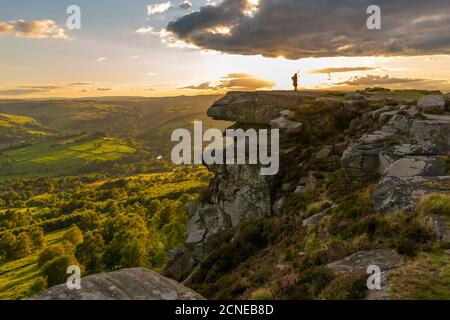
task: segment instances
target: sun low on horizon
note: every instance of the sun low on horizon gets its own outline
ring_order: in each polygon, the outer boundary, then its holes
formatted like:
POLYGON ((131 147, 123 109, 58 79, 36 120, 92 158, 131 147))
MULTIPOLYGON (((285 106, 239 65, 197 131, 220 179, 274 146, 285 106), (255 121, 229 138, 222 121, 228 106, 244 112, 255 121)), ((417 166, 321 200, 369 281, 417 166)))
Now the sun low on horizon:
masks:
POLYGON ((450 91, 450 43, 448 36, 450 21, 450 3, 445 0, 431 0, 411 7, 406 0, 386 1, 360 1, 356 5, 335 1, 277 0, 170 0, 139 0, 125 3, 119 0, 79 1, 20 1, 9 2, 2 0, 0 6, 0 99, 9 99, 114 96, 163 96, 219 94, 232 90, 292 90, 291 76, 298 71, 300 89, 338 90, 352 90, 370 87, 383 87, 397 89, 420 89, 450 91), (366 23, 371 14, 366 10, 372 4, 378 4, 381 11, 381 27, 375 30, 368 29, 366 23))

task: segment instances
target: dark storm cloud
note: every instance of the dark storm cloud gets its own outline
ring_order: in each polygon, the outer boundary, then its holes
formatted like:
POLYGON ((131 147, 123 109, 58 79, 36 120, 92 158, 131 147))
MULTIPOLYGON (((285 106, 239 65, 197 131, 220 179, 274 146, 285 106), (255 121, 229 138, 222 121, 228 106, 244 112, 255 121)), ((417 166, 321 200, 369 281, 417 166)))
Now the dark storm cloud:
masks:
POLYGON ((251 5, 245 0, 225 0, 216 6, 207 5, 168 24, 167 29, 180 39, 205 49, 210 49, 228 53, 251 55, 259 54, 270 57, 283 56, 290 59, 296 59, 305 57, 395 55, 445 54, 450 52, 450 0, 413 1, 409 0, 314 0, 261 0, 259 6, 250 14, 251 5), (372 31, 367 29, 366 25, 368 5, 380 5, 382 12, 382 29, 372 31), (214 32, 214 28, 226 26, 231 29, 229 34, 214 32))

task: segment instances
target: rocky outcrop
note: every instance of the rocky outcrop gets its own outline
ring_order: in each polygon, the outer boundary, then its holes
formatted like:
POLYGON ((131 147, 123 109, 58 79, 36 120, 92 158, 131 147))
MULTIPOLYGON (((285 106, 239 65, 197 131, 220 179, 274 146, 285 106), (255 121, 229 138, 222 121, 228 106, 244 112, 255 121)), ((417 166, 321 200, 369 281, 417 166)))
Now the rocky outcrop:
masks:
POLYGON ((389 275, 391 271, 403 265, 404 261, 403 257, 394 250, 386 250, 378 249, 380 250, 362 251, 358 252, 340 260, 328 264, 327 267, 334 272, 339 274, 344 273, 356 273, 367 274, 369 277, 368 270, 368 266, 375 266, 379 267, 381 272, 380 277, 380 288, 367 289, 366 300, 384 300, 389 299, 389 275))
POLYGON ((338 208, 336 207, 338 206, 334 205, 321 211, 302 221, 302 225, 305 226, 313 226, 317 224, 324 218, 330 214, 333 209, 338 208))
POLYGON ((224 97, 213 104, 206 114, 213 119, 240 123, 269 125, 271 121, 279 117, 281 111, 288 109, 294 109, 300 106, 306 95, 297 92, 289 91, 262 91, 260 92, 230 92, 224 97))
POLYGON ((208 190, 209 198, 202 202, 193 202, 188 205, 188 221, 186 245, 196 257, 200 257, 208 253, 211 249, 211 241, 222 231, 230 229, 237 226, 242 222, 269 216, 272 214, 272 197, 271 192, 273 176, 261 176, 259 165, 215 165, 208 167, 215 175, 209 186, 208 190))
POLYGON ((429 95, 422 97, 418 102, 418 107, 420 107, 424 112, 428 113, 443 112, 445 109, 445 100, 443 95, 429 95))
MULTIPOLYGON (((187 276, 184 271, 180 270, 179 265, 184 265, 183 270, 193 269, 193 265, 202 260, 214 247, 215 240, 225 231, 231 230, 243 222, 267 217, 280 212, 285 199, 284 195, 290 192, 305 192, 315 187, 315 178, 307 176, 300 180, 297 186, 292 182, 280 184, 280 177, 284 175, 283 166, 280 162, 280 172, 273 176, 265 176, 261 175, 260 165, 211 165, 207 168, 214 173, 214 177, 210 184, 201 201, 190 203, 188 207, 188 224, 186 238, 186 249, 175 252, 166 269, 167 274, 176 279, 183 279, 187 276)), ((294 140, 303 135, 303 125, 296 117, 296 112, 307 101, 312 102, 324 93, 302 93, 290 91, 275 91, 261 92, 231 92, 213 104, 207 112, 210 117, 219 120, 235 122, 230 128, 244 128, 244 130, 251 128, 279 129, 280 137, 280 161, 290 162, 290 155, 295 154, 297 146, 294 140)), ((317 155, 318 159, 326 159, 332 151, 332 147, 322 149, 317 155)), ((342 112, 342 102, 333 98, 331 102, 321 102, 335 106, 337 111, 342 112)), ((349 101, 358 101, 358 106, 363 101, 358 97, 349 97, 349 101)))
MULTIPOLYGON (((338 168, 339 158, 343 171, 349 180, 377 179, 379 183, 373 199, 374 206, 381 213, 393 213, 398 210, 414 211, 417 201, 424 195, 431 192, 439 192, 449 178, 443 159, 448 155, 450 143, 450 116, 423 114, 418 106, 414 106, 407 100, 392 106, 387 99, 378 99, 376 103, 386 103, 376 110, 366 112, 369 107, 368 98, 360 93, 336 96, 273 91, 275 92, 233 92, 216 102, 208 111, 208 115, 215 119, 235 122, 234 127, 251 128, 259 127, 280 129, 280 161, 291 162, 275 176, 261 176, 259 165, 214 165, 208 167, 215 175, 201 201, 188 204, 189 219, 186 237, 186 248, 173 251, 173 258, 166 269, 168 275, 178 280, 195 278, 195 273, 204 258, 213 250, 224 231, 233 232, 242 223, 282 213, 286 200, 293 201, 288 195, 297 193, 299 198, 321 186, 321 177, 314 175, 314 168, 324 167, 332 172, 338 168), (340 141, 325 140, 321 147, 308 145, 312 141, 322 140, 310 133, 321 124, 335 123, 336 118, 323 121, 335 110, 339 110, 339 130, 343 131, 340 141), (346 130, 350 121, 362 121, 374 124, 372 132, 361 135, 356 143, 350 129, 346 130), (312 115, 315 121, 308 121, 312 115)), ((403 258, 394 251, 384 250, 373 250, 354 254, 342 260, 331 263, 327 266, 337 273, 366 271, 368 265, 376 265, 380 267, 386 282, 390 271, 403 263, 403 258)), ((335 206, 316 213, 301 222, 304 227, 315 228, 323 219, 332 214, 335 206)), ((382 291, 371 294, 374 299, 387 296, 387 283, 382 291)), ((337 130, 329 130, 333 133, 342 134, 337 130)), ((226 239, 234 239, 232 233, 226 239)))
POLYGON ((348 178, 357 180, 376 179, 381 178, 373 200, 375 207, 379 212, 388 213, 393 213, 398 210, 409 212, 414 211, 418 200, 425 194, 433 192, 443 192, 439 186, 450 180, 450 176, 446 173, 444 161, 450 151, 450 115, 427 115, 417 116, 418 109, 413 106, 400 106, 398 107, 386 107, 363 116, 363 118, 378 122, 382 129, 362 136, 357 143, 353 144, 345 151, 341 160, 342 167, 348 178))
POLYGON ((88 276, 81 279, 81 290, 75 289, 71 290, 64 284, 53 287, 44 292, 31 297, 30 300, 205 300, 202 296, 190 289, 174 281, 164 277, 154 272, 140 268, 135 268, 88 276))
POLYGON ((378 249, 380 250, 365 251, 361 251, 353 254, 341 260, 336 261, 329 264, 326 267, 336 273, 362 272, 366 273, 369 266, 374 265, 379 267, 381 271, 387 271, 392 269, 397 268, 403 264, 403 258, 394 250, 386 250, 378 249))

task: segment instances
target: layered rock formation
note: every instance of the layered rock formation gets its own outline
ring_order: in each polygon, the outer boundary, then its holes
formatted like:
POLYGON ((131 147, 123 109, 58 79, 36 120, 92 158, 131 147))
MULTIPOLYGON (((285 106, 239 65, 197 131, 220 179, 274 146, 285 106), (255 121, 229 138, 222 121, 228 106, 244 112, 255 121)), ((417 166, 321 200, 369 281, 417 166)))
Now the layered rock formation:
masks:
MULTIPOLYGON (((344 99, 313 92, 305 93, 286 91, 275 91, 265 92, 231 92, 221 99, 214 103, 208 111, 208 115, 214 119, 234 122, 231 128, 266 128, 279 129, 280 135, 280 171, 274 176, 262 176, 260 172, 260 165, 212 165, 207 168, 216 175, 211 182, 202 202, 189 203, 187 212, 189 217, 187 232, 186 248, 173 251, 171 260, 166 269, 167 274, 178 280, 184 279, 187 275, 185 270, 190 270, 210 252, 214 249, 214 240, 223 232, 231 229, 244 222, 271 216, 279 213, 284 202, 283 195, 291 192, 302 193, 313 189, 315 184, 315 178, 310 176, 302 177, 296 185, 289 183, 283 183, 283 178, 286 174, 284 165, 292 161, 292 155, 298 153, 299 144, 297 140, 301 138, 305 129, 303 123, 297 120, 296 114, 303 104, 312 102, 335 110, 350 120, 357 116, 367 104, 359 95, 348 95, 344 99)), ((333 147, 329 146, 316 154, 317 159, 325 160, 333 152, 333 147)), ((323 119, 316 119, 318 124, 323 119)))
MULTIPOLYGON (((450 115, 429 113, 443 113, 442 97, 425 97, 418 102, 402 100, 400 102, 375 94, 369 96, 353 92, 344 96, 319 93, 275 92, 231 92, 217 102, 208 110, 208 115, 215 119, 236 122, 235 126, 273 128, 280 129, 281 135, 280 158, 282 170, 274 177, 261 177, 258 165, 229 165, 208 167, 215 175, 203 200, 188 206, 189 218, 186 247, 173 252, 173 257, 166 270, 167 274, 179 280, 185 279, 196 272, 196 268, 214 248, 216 238, 223 232, 231 230, 245 221, 250 221, 279 214, 285 205, 285 198, 290 194, 310 192, 316 188, 316 178, 307 172, 302 172, 303 162, 295 163, 296 159, 306 154, 299 146, 306 137, 304 147, 312 140, 305 136, 318 129, 321 125, 326 126, 326 114, 320 114, 320 110, 327 110, 331 113, 336 112, 336 117, 331 122, 343 121, 345 125, 353 119, 348 131, 362 123, 368 123, 375 129, 361 135, 356 141, 348 137, 333 145, 325 145, 306 158, 318 163, 331 163, 337 155, 343 154, 339 163, 349 182, 371 180, 379 184, 372 200, 375 208, 381 214, 392 214, 397 211, 414 212, 419 199, 426 194, 434 192, 449 192, 450 177, 445 163, 450 151, 450 115), (318 114, 310 124, 299 117, 305 108, 311 108, 311 113, 317 110, 318 114), (292 168, 303 173, 297 182, 291 180, 292 168), (368 107, 375 102, 377 108, 368 107)), ((388 250, 374 250, 365 252, 360 252, 330 264, 329 268, 338 273, 344 272, 363 271, 370 264, 382 265, 383 290, 369 293, 368 299, 383 299, 388 297, 388 272, 400 266, 404 260, 397 252, 388 250)), ((429 216, 429 220, 440 240, 446 242, 450 234, 447 221, 437 216, 429 216)), ((333 205, 301 221, 305 228, 314 228, 338 207, 333 205)))
POLYGON ((414 106, 401 106, 397 107, 388 107, 365 115, 365 117, 377 122, 382 125, 382 129, 362 136, 357 143, 353 144, 345 151, 341 161, 348 178, 358 180, 381 178, 374 200, 375 208, 381 212, 390 214, 400 210, 410 212, 414 210, 418 200, 427 193, 440 192, 450 180, 450 176, 446 172, 445 161, 450 151, 450 116, 444 115, 423 114, 414 106))
MULTIPOLYGON (((207 197, 204 201, 191 203, 188 207, 189 220, 188 224, 186 245, 189 249, 187 254, 193 256, 193 259, 181 258, 187 263, 186 268, 194 261, 198 261, 212 250, 213 239, 222 232, 237 226, 243 222, 272 215, 272 207, 275 201, 274 187, 277 181, 277 176, 265 176, 261 175, 260 165, 242 164, 244 165, 212 165, 207 168, 216 175, 211 182, 207 192, 207 197)), ((302 124, 291 119, 294 111, 306 97, 298 92, 275 92, 231 92, 221 99, 214 103, 208 111, 208 115, 215 119, 236 122, 231 128, 272 128, 280 130, 282 150, 285 154, 289 152, 287 138, 294 134, 301 134, 302 124)), ((183 256, 181 252, 176 252, 175 255, 183 256)), ((170 265, 168 270, 172 270, 170 265)))

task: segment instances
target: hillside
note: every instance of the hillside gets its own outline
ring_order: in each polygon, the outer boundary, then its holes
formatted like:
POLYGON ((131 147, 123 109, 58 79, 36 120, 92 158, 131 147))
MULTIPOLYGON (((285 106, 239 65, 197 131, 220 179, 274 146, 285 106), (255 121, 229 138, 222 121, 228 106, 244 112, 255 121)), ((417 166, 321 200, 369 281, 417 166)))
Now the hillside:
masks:
POLYGON ((185 245, 167 265, 166 274, 184 283, 209 299, 413 299, 448 299, 448 285, 450 281, 449 247, 450 235, 450 131, 449 98, 435 92, 415 91, 391 91, 383 89, 370 89, 354 93, 287 92, 283 91, 257 92, 233 92, 213 104, 208 113, 212 118, 236 122, 233 127, 257 128, 262 125, 280 129, 280 171, 274 176, 260 176, 260 165, 217 165, 208 167, 215 175, 201 201, 191 203, 188 208, 189 221, 185 245), (379 289, 367 290, 368 266, 376 266, 381 272, 379 289))
MULTIPOLYGON (((172 128, 183 127, 190 128, 190 122, 194 120, 202 120, 206 126, 214 126, 225 127, 217 121, 213 121, 206 116, 206 110, 219 96, 182 97, 156 98, 108 98, 68 100, 52 100, 0 101, 0 131, 1 127, 1 113, 17 119, 28 119, 34 123, 39 123, 42 127, 41 131, 62 135, 82 133, 93 133, 100 132, 109 136, 138 139, 148 144, 159 154, 166 152, 169 148, 167 136, 171 133, 172 128)), ((27 144, 35 142, 31 138, 27 139, 18 138, 11 133, 3 137, 5 146, 27 144)), ((0 140, 0 151, 2 148, 0 140)))
MULTIPOLYGON (((202 168, 185 168, 174 172, 133 176, 122 179, 106 179, 101 176, 84 176, 68 178, 43 178, 4 183, 0 184, 0 247, 3 253, 12 245, 12 256, 3 260, 0 264, 0 299, 20 299, 39 291, 47 285, 45 280, 43 287, 39 287, 44 275, 50 276, 46 273, 46 266, 38 262, 46 250, 54 257, 76 256, 79 262, 83 261, 85 274, 112 270, 122 267, 150 267, 156 269, 161 268, 169 250, 182 245, 186 221, 184 210, 185 203, 196 198, 200 190, 206 186, 210 175, 202 168), (77 231, 87 247, 85 251, 74 248, 80 243, 69 235, 73 230, 77 231), (17 249, 22 243, 14 242, 17 235, 17 241, 23 238, 32 239, 30 246, 21 251, 17 249), (126 257, 128 250, 146 250, 139 257, 126 257), (114 255, 118 259, 105 257, 102 262, 101 255, 104 251, 114 255), (137 247, 126 248, 131 240, 138 239, 137 247), (131 239, 125 238, 120 232, 130 233, 131 239), (115 224, 115 231, 109 229, 115 224), (128 225, 132 221, 137 225, 128 225), (125 260, 121 262, 121 254, 125 260), (98 254, 97 258, 91 254, 98 254)), ((58 278, 65 277, 63 272, 58 278)))
MULTIPOLYGON (((65 101, 59 110, 47 118, 41 108, 55 107, 60 101, 17 102, 17 111, 9 104, 9 117, 17 122, 38 122, 53 134, 42 141, 2 150, 0 188, 0 299, 22 299, 65 281, 65 267, 79 264, 86 279, 103 282, 105 276, 95 274, 139 267, 151 269, 183 283, 207 299, 448 299, 450 222, 449 98, 434 92, 412 90, 396 91, 371 89, 355 93, 323 92, 232 92, 224 97, 185 97, 157 99, 99 99, 65 101), (207 119, 205 127, 276 128, 280 130, 280 170, 275 176, 261 176, 259 165, 174 166, 169 160, 171 130, 178 128, 192 129, 192 121, 207 119), (382 273, 382 290, 370 291, 366 287, 367 265, 378 265, 382 273), (410 274, 418 275, 412 282, 410 274)), ((48 297, 65 289, 56 286, 41 296, 48 297)), ((134 272, 125 270, 105 277, 131 276, 134 272)))

